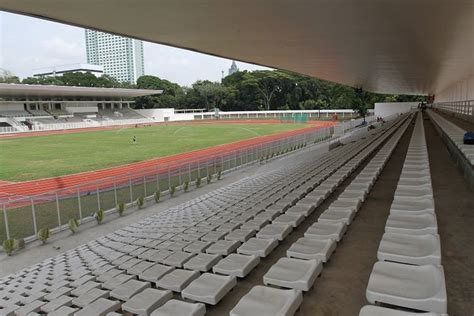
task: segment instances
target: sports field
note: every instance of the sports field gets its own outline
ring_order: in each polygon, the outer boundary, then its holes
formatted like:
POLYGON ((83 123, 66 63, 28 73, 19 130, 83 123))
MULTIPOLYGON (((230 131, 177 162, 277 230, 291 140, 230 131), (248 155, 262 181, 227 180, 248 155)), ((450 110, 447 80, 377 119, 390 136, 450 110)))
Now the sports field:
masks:
POLYGON ((308 127, 308 124, 289 124, 285 123, 269 124, 236 124, 214 123, 212 124, 179 124, 159 125, 137 128, 129 128, 92 132, 84 132, 68 134, 6 139, 0 139, 0 180, 13 181, 23 181, 64 175, 106 168, 185 152, 256 137, 308 127), (137 143, 133 144, 132 140, 135 135, 137 143))

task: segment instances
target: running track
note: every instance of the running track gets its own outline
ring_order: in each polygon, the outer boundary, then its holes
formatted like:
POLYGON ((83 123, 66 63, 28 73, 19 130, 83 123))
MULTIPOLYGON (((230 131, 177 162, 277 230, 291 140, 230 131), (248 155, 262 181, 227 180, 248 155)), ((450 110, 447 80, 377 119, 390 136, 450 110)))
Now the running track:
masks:
MULTIPOLYGON (((156 168, 162 166, 172 165, 177 168, 181 165, 186 165, 191 161, 195 161, 200 158, 207 158, 211 160, 218 155, 229 153, 238 150, 261 144, 279 140, 291 136, 296 136, 308 132, 335 125, 335 122, 328 122, 321 121, 313 123, 311 127, 270 135, 257 137, 232 143, 215 146, 193 151, 149 160, 105 169, 51 178, 23 182, 4 184, 0 184, 0 198, 8 200, 24 197, 33 196, 61 189, 65 189, 81 185, 81 191, 85 189, 93 190, 96 186, 95 181, 104 180, 103 185, 108 186, 113 185, 113 177, 122 177, 127 174, 138 174, 141 178, 144 175, 143 170, 149 170, 156 173, 156 168), (87 184, 91 184, 91 188, 86 188, 87 184)), ((264 123, 270 123, 266 119, 264 123)), ((70 193, 76 192, 72 190, 70 193)))

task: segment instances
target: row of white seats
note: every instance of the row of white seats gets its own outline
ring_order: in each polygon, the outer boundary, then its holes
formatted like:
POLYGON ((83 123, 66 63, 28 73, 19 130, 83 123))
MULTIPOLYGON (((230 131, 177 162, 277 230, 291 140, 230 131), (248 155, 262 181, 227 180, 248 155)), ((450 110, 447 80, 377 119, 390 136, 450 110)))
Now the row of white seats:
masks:
POLYGON ((293 167, 246 179, 210 193, 81 246, 0 280, 0 314, 17 315, 48 313, 52 315, 118 315, 118 311, 144 315, 204 315, 206 304, 217 304, 236 283, 236 277, 244 277, 259 263, 259 258, 267 255, 277 246, 278 242, 264 237, 276 233, 265 226, 276 227, 276 223, 293 226, 300 223, 304 215, 295 213, 295 208, 290 208, 349 161, 373 143, 386 137, 387 131, 380 130, 365 139, 337 148, 319 158, 317 166, 311 157, 293 167), (172 298, 172 292, 181 293, 181 297, 203 303, 192 303, 172 298))
POLYGON ((441 265, 441 252, 436 219, 428 156, 422 116, 418 114, 406 157, 385 227, 385 232, 380 243, 377 255, 379 261, 374 266, 368 282, 366 294, 367 298, 370 303, 386 304, 396 309, 391 309, 379 306, 366 306, 360 311, 360 316, 369 316, 385 314, 390 315, 420 315, 408 310, 425 311, 432 315, 439 315, 447 312, 447 301, 443 267, 441 265))
MULTIPOLYGON (((287 316, 292 315, 296 312, 303 300, 302 293, 310 290, 323 269, 323 264, 327 262, 350 224, 393 151, 408 125, 408 120, 383 146, 338 198, 320 216, 317 222, 307 229, 303 237, 294 242, 287 251, 286 256, 279 259, 267 272, 263 277, 264 286, 255 286, 248 292, 230 312, 230 316, 248 316, 257 314, 263 316, 282 315, 287 316)), ((295 212, 301 212, 307 216, 327 198, 372 152, 378 148, 385 138, 372 143, 369 147, 346 164, 314 190, 288 210, 296 209, 295 212)), ((267 236, 283 240, 288 234, 283 234, 278 236, 267 236)), ((282 232, 284 227, 279 227, 282 232)))
POLYGON ((439 126, 450 139, 453 143, 466 158, 470 162, 471 166, 474 166, 474 145, 464 144, 463 141, 463 137, 466 131, 450 121, 446 119, 434 111, 428 110, 428 114, 435 124, 439 126))

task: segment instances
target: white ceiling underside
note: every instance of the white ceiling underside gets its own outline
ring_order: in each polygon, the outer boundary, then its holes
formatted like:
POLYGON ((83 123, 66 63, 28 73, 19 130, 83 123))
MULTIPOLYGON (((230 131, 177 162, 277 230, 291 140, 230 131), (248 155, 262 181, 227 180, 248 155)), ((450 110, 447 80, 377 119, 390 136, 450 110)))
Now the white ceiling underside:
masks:
POLYGON ((29 15, 109 32, 238 60, 292 71, 377 92, 390 93, 425 94, 438 92, 474 73, 474 0, 233 0, 4 0, 0 0, 0 10, 29 15))

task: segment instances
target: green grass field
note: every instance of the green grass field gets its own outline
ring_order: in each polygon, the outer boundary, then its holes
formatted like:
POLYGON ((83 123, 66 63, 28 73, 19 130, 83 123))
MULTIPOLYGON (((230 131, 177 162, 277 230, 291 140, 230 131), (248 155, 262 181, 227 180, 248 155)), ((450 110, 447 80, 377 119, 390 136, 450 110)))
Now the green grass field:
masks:
POLYGON ((188 125, 161 125, 139 128, 131 128, 103 131, 9 139, 0 139, 0 180, 15 181, 22 181, 63 175, 106 168, 189 151, 275 133, 303 128, 309 126, 304 124, 190 124, 188 125), (133 135, 137 137, 137 145, 132 144, 133 135))

